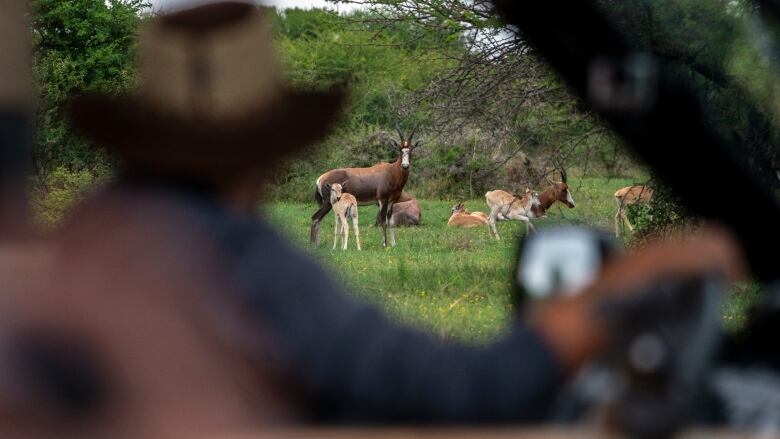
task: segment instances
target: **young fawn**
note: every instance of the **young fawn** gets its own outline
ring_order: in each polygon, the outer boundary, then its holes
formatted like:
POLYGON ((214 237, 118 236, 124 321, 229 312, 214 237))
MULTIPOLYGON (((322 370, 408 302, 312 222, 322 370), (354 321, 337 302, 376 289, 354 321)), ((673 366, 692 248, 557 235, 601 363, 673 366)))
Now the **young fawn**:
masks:
POLYGON ((349 227, 346 219, 351 216, 358 250, 361 250, 360 236, 358 222, 358 207, 356 198, 351 194, 343 192, 347 182, 341 184, 337 183, 330 185, 329 189, 330 193, 330 200, 335 217, 334 240, 333 250, 337 245, 339 234, 343 234, 342 250, 346 250, 348 245, 349 227), (338 230, 341 225, 341 232, 338 230))

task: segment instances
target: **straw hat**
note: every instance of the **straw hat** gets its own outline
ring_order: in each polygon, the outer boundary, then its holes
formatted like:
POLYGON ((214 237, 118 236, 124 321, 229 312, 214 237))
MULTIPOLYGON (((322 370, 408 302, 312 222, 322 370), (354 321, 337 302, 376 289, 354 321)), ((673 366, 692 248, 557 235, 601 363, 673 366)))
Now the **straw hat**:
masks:
POLYGON ((143 29, 140 39, 140 80, 137 89, 129 95, 87 94, 71 98, 68 110, 73 125, 91 139, 119 155, 130 170, 166 175, 219 179, 258 169, 323 138, 339 116, 344 97, 342 90, 304 92, 293 90, 284 83, 274 51, 269 22, 262 10, 248 3, 226 2, 206 5, 154 18, 143 29))

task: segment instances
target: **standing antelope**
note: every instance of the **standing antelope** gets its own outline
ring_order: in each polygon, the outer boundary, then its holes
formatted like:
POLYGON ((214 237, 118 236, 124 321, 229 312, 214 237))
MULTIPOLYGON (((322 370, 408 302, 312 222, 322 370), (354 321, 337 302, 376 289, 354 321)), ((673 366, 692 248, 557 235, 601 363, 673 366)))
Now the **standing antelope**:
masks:
POLYGON ((458 228, 469 228, 484 225, 488 223, 487 216, 482 212, 469 212, 465 207, 463 203, 459 202, 452 209, 452 214, 447 223, 449 227, 458 228))
POLYGON ((346 182, 341 184, 335 183, 329 186, 330 198, 330 202, 334 212, 334 239, 333 250, 337 245, 338 239, 340 232, 343 236, 342 250, 346 250, 348 245, 349 227, 348 222, 348 218, 352 219, 353 226, 358 250, 361 250, 360 238, 358 220, 358 207, 357 202, 354 196, 343 191, 346 186, 346 182), (338 229, 341 225, 341 231, 338 229))
POLYGON ((495 225, 498 215, 502 215, 506 220, 518 220, 523 221, 526 225, 526 234, 536 230, 530 222, 530 218, 536 218, 539 214, 539 209, 540 205, 539 196, 537 192, 526 189, 525 195, 519 197, 502 190, 489 191, 485 195, 487 203, 490 208, 490 213, 488 217, 488 222, 489 233, 498 240, 500 239, 495 225))
POLYGON ((317 243, 320 224, 323 218, 331 209, 328 184, 340 182, 346 182, 349 187, 349 191, 361 205, 377 203, 379 207, 377 218, 383 229, 383 246, 387 247, 387 226, 390 222, 390 234, 392 247, 396 245, 393 225, 390 221, 393 211, 393 204, 399 200, 409 176, 412 152, 422 141, 411 143, 417 127, 413 128, 408 138, 404 137, 398 124, 396 128, 401 140, 400 143, 394 140, 391 141, 398 154, 397 159, 391 163, 381 162, 366 168, 343 168, 331 170, 321 175, 316 182, 315 198, 320 204, 320 208, 313 214, 312 219, 310 240, 313 245, 317 243))
POLYGON ((614 195, 618 209, 615 215, 615 236, 620 237, 621 227, 624 222, 632 232, 634 228, 627 217, 626 206, 638 203, 648 203, 652 198, 653 194, 653 190, 649 187, 642 185, 634 185, 621 188, 614 195))

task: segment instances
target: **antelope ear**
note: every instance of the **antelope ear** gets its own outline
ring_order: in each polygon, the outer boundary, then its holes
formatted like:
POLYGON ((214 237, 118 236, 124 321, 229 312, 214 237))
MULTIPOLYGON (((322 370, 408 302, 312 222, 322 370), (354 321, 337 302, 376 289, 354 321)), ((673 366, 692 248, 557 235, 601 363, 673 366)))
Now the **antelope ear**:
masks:
POLYGON ((416 148, 420 146, 423 142, 421 139, 417 141, 413 144, 413 148, 416 148))
POLYGON ((331 188, 331 184, 330 183, 326 183, 324 186, 327 191, 330 191, 331 188))
POLYGON ((392 146, 395 148, 397 148, 399 147, 399 143, 396 140, 392 139, 390 141, 392 146))
POLYGON ((340 182, 342 189, 342 190, 346 190, 345 189, 347 186, 348 180, 345 181, 341 183, 340 182))

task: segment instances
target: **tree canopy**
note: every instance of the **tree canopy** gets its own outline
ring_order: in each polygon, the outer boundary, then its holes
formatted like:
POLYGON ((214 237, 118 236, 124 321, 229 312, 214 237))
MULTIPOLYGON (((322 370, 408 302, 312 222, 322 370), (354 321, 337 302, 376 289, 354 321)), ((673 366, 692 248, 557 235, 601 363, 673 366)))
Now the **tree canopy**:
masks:
MULTIPOLYGON (((425 142, 410 186, 421 196, 473 195, 498 186, 514 189, 537 184, 553 174, 552 157, 581 172, 615 175, 635 166, 614 136, 576 99, 524 41, 521 32, 498 21, 490 3, 484 0, 349 0, 342 3, 361 3, 364 8, 342 15, 329 10, 269 9, 276 27, 277 43, 292 84, 302 88, 320 88, 348 82, 351 90, 350 107, 334 135, 305 160, 290 162, 269 187, 268 197, 308 199, 312 179, 327 169, 344 166, 365 166, 391 157, 387 139, 394 136, 396 122, 408 129, 416 123, 425 142)), ((745 148, 734 152, 753 166, 769 170, 778 170, 777 92, 770 58, 758 43, 772 36, 753 25, 760 22, 752 2, 716 0, 600 0, 600 4, 626 36, 659 59, 668 70, 697 89, 708 109, 712 124, 745 148)), ((67 128, 60 109, 67 96, 80 91, 124 92, 135 83, 134 57, 137 32, 149 13, 144 0, 34 0, 35 76, 39 94, 38 136, 34 160, 42 187, 68 173, 110 174, 110 160, 75 137, 67 128)))

